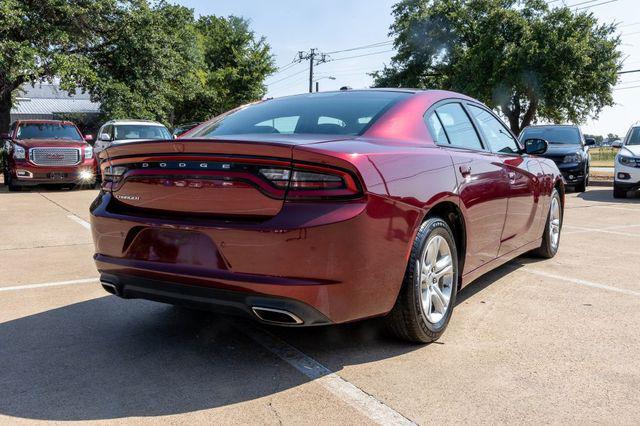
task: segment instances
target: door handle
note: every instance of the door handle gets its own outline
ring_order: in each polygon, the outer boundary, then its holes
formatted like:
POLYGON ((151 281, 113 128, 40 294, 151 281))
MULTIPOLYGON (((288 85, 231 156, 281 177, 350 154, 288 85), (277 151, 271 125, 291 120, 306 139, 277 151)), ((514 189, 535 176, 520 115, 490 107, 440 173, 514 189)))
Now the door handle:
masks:
POLYGON ((460 165, 459 168, 460 172, 463 177, 466 177, 471 175, 471 167, 467 165, 460 165))
POLYGON ((511 183, 515 182, 516 178, 516 173, 514 172, 508 172, 508 177, 511 183))

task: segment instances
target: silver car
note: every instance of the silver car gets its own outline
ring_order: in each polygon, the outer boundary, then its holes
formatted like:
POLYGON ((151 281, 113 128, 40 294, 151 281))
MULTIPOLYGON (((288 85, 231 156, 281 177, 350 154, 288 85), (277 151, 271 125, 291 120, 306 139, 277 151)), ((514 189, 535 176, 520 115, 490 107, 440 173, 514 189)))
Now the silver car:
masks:
POLYGON ((96 141, 94 145, 94 151, 99 152, 107 148, 113 144, 118 144, 146 140, 171 140, 172 136, 166 127, 160 123, 151 121, 141 120, 112 120, 103 124, 97 134, 96 141))

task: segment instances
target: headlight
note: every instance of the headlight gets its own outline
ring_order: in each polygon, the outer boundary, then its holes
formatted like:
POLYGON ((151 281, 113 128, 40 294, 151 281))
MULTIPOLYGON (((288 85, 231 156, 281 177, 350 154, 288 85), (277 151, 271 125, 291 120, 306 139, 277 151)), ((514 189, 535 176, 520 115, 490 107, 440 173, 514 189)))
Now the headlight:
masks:
POLYGON ((566 163, 576 163, 581 161, 581 157, 580 155, 576 153, 576 154, 565 155, 563 162, 566 163))
POLYGON ((26 150, 22 146, 16 145, 14 147, 14 151, 13 155, 14 159, 23 160, 26 158, 26 150))
POLYGON ((86 147, 85 148, 85 159, 92 159, 93 157, 93 147, 89 146, 88 146, 86 147))
POLYGON ((618 155, 618 162, 623 165, 626 166, 631 167, 635 167, 636 163, 635 158, 633 157, 618 155))

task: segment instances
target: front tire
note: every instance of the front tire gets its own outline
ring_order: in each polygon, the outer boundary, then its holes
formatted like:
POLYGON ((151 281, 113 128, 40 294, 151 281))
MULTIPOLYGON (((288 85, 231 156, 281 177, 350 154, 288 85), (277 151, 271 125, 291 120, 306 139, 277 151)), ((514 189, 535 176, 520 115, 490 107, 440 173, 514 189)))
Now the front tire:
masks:
POLYGON ((14 184, 13 181, 10 171, 6 171, 5 174, 4 178, 5 180, 5 184, 10 192, 16 192, 21 190, 21 187, 14 184))
POLYGON ((616 198, 620 199, 627 198, 627 190, 624 189, 619 187, 614 183, 613 193, 613 197, 616 198))
POLYGON ((428 343, 437 340, 444 332, 452 315, 458 286, 458 261, 455 241, 451 229, 445 221, 438 217, 427 219, 422 225, 413 244, 409 261, 402 286, 394 307, 386 319, 388 327, 395 336, 416 343, 428 343))
POLYGON ((551 258, 555 256, 558 250, 563 219, 563 211, 559 193, 555 187, 552 193, 550 205, 541 245, 534 253, 538 256, 544 258, 551 258))

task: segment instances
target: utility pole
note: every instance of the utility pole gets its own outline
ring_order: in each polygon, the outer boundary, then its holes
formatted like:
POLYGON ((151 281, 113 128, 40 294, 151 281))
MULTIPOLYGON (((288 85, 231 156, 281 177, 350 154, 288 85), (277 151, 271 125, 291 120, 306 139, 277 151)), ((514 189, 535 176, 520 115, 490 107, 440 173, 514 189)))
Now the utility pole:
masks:
POLYGON ((313 93, 313 84, 314 80, 313 77, 314 69, 314 65, 318 65, 322 63, 327 62, 328 58, 326 54, 318 52, 316 48, 311 48, 309 52, 304 52, 302 51, 298 52, 298 56, 295 62, 301 62, 304 60, 309 60, 309 93, 313 93))

